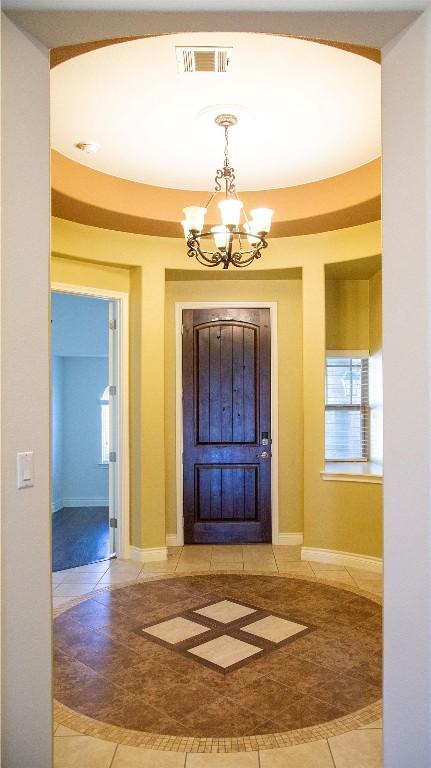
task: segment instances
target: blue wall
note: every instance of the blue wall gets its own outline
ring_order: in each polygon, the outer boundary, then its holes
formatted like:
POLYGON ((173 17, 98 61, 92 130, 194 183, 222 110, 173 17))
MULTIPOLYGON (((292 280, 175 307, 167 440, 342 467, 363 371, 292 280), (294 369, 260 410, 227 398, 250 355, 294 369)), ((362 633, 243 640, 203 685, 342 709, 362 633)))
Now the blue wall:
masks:
POLYGON ((51 325, 52 335, 52 355, 67 357, 108 356, 108 301, 100 299, 69 294, 54 293, 52 295, 51 325))
POLYGON ((106 506, 108 502, 108 465, 101 465, 100 399, 108 383, 108 301, 64 294, 54 293, 52 299, 52 492, 54 510, 67 506, 106 506))

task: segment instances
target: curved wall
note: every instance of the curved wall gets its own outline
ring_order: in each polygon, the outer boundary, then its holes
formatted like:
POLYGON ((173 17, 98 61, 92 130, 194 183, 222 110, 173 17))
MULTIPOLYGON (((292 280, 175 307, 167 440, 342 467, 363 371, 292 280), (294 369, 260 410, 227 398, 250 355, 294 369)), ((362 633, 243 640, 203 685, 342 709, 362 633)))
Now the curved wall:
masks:
POLYGON ((281 469, 280 496, 280 532, 304 531, 304 545, 374 556, 381 556, 381 516, 382 488, 378 485, 323 481, 320 476, 324 461, 325 265, 374 256, 380 252, 380 222, 309 236, 272 239, 263 258, 247 270, 245 280, 233 272, 212 274, 187 257, 183 240, 175 238, 162 238, 105 230, 53 218, 53 249, 52 279, 56 281, 112 287, 120 277, 123 291, 127 282, 131 298, 131 386, 131 542, 136 548, 164 547, 166 533, 173 533, 175 486, 172 436, 175 432, 173 397, 172 334, 172 301, 196 297, 230 301, 244 299, 278 299, 283 306, 279 326, 280 342, 295 361, 296 369, 286 381, 281 365, 279 428, 281 469), (289 397, 294 402, 295 418, 289 415, 289 397))

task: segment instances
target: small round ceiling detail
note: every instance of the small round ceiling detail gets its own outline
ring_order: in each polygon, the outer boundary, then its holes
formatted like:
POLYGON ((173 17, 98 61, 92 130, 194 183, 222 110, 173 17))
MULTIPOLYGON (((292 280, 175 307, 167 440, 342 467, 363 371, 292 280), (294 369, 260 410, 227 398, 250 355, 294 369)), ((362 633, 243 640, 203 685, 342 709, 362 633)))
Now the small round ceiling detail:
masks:
MULTIPOLYGON (((51 136, 53 148, 74 161, 110 175, 152 185, 177 189, 212 190, 215 171, 223 163, 224 131, 214 123, 214 117, 223 112, 235 114, 239 123, 230 130, 230 160, 235 168, 239 191, 279 188, 308 183, 340 174, 367 163, 380 155, 380 66, 368 59, 337 48, 294 38, 244 33, 192 33, 139 39, 98 49, 68 60, 51 71, 51 136), (179 71, 177 48, 232 49, 226 71, 179 71), (78 142, 96 143, 101 147, 97 154, 85 153, 75 147, 78 142)), ((210 60, 207 55, 200 59, 207 67, 210 60)))

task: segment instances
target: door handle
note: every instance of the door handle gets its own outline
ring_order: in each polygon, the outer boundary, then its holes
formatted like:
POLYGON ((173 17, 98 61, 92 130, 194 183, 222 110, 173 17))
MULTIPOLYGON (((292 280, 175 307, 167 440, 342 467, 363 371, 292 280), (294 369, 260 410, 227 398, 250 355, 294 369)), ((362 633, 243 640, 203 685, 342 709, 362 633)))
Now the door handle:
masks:
POLYGON ((272 454, 268 451, 263 451, 261 452, 256 454, 256 456, 257 458, 266 459, 270 458, 272 454))

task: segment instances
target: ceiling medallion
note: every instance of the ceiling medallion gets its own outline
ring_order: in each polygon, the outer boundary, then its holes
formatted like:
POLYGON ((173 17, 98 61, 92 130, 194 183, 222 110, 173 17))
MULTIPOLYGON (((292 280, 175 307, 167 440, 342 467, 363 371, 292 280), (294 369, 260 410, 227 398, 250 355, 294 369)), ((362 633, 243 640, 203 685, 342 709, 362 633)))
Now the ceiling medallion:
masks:
POLYGON ((261 256, 261 251, 268 246, 266 237, 270 229, 273 210, 266 208, 256 208, 250 212, 250 221, 236 192, 234 168, 230 165, 228 153, 229 147, 229 129, 237 124, 237 117, 232 114, 220 114, 215 119, 216 124, 224 128, 225 136, 224 164, 222 169, 217 170, 215 178, 215 189, 205 207, 190 206, 183 209, 186 218, 182 221, 189 257, 194 257, 204 266, 214 267, 223 264, 223 269, 227 269, 231 263, 234 267, 246 267, 261 256), (222 192, 223 182, 225 199, 217 203, 221 213, 222 225, 213 226, 210 230, 204 230, 204 219, 208 209, 217 194, 222 192), (204 249, 203 242, 212 238, 216 246, 211 250, 204 249), (240 224, 241 214, 243 215, 244 223, 240 224))

